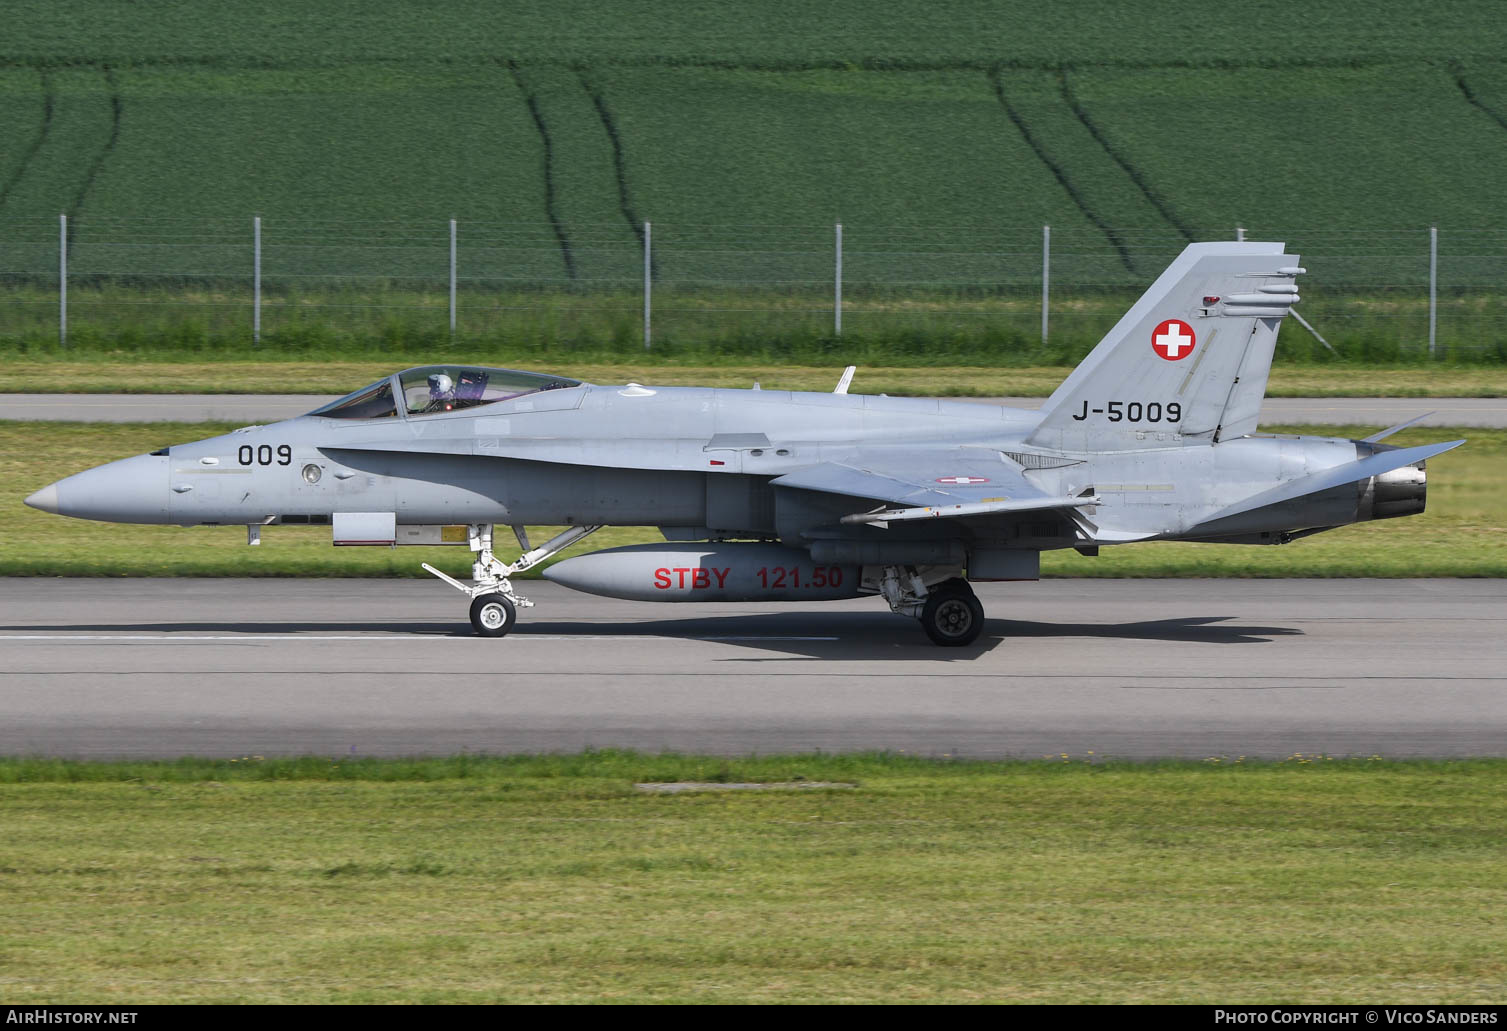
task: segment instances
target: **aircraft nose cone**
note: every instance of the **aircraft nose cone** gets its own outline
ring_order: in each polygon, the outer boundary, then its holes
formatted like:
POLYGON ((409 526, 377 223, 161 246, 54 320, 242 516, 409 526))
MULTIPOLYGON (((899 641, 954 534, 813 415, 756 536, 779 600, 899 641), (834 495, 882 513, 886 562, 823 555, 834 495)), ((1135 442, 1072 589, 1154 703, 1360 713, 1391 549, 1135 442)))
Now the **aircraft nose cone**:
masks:
POLYGON ((169 522, 169 460, 167 456, 141 455, 106 464, 66 478, 44 488, 25 500, 27 504, 44 511, 71 517, 113 522, 164 523, 169 522))
POLYGON ((56 484, 51 484, 35 492, 25 499, 24 503, 29 506, 53 514, 58 514, 58 493, 56 484))

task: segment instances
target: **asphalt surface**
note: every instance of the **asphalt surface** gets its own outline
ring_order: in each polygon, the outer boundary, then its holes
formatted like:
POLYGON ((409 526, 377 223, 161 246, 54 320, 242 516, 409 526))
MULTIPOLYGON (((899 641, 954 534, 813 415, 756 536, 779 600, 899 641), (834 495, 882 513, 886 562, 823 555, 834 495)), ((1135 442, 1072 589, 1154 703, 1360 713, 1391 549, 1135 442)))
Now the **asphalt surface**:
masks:
POLYGON ((93 757, 384 755, 566 751, 608 746, 724 754, 881 749, 954 756, 1286 757, 1303 754, 1409 756, 1507 755, 1507 580, 1117 580, 978 585, 990 620, 984 639, 968 649, 936 649, 913 621, 890 614, 877 599, 801 604, 660 605, 599 599, 540 582, 520 585, 537 603, 501 641, 470 636, 463 597, 441 583, 424 581, 0 579, 0 754, 93 757))
MULTIPOLYGON (((272 422, 304 414, 335 399, 338 395, 210 395, 0 394, 0 419, 115 422, 237 420, 252 423, 272 422)), ((1264 424, 1373 425, 1380 429, 1433 410, 1420 426, 1452 426, 1507 427, 1507 399, 1483 398, 1267 398, 1263 405, 1261 420, 1264 424)), ((956 399, 1036 409, 1044 402, 1043 398, 1006 398, 956 399)))

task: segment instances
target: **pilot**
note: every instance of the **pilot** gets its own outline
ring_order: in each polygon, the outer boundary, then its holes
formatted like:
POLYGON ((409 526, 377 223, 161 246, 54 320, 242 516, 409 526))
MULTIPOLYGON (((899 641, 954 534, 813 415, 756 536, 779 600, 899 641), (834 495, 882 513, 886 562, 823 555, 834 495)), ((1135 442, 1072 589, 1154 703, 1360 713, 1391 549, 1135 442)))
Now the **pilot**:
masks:
POLYGON ((444 373, 436 373, 428 376, 427 380, 429 389, 429 401, 426 407, 426 412, 448 411, 454 408, 454 383, 450 376, 444 373))

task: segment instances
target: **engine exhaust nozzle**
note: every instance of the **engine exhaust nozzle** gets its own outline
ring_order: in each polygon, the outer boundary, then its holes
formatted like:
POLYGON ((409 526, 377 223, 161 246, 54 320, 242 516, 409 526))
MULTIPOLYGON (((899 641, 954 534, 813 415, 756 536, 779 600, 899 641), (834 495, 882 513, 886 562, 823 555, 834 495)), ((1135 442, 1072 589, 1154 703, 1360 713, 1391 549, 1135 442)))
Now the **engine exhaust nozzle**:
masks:
POLYGON ((1425 510, 1427 492, 1425 462, 1421 461, 1410 465, 1402 466, 1369 479, 1362 490, 1358 515, 1361 521, 1399 517, 1421 513, 1425 510))

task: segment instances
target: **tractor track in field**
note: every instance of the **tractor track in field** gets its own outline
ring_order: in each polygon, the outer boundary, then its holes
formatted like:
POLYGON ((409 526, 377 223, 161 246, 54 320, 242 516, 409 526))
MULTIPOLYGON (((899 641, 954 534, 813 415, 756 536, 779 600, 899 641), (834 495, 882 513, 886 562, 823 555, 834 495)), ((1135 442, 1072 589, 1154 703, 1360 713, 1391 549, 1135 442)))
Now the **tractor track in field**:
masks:
POLYGON ((996 65, 988 71, 988 77, 1002 110, 1040 161, 1044 164, 1088 221, 1101 231, 1116 251, 1120 261, 1128 272, 1137 274, 1127 245, 1117 230, 1108 225, 1089 204, 1087 200, 1075 185, 1065 169, 1052 158, 1024 118, 1009 102, 1000 76, 1001 66, 996 65))
POLYGON ((45 68, 38 68, 39 83, 43 96, 42 118, 38 133, 26 151, 16 169, 7 182, 0 189, 0 210, 2 210, 9 196, 20 181, 47 139, 50 131, 55 103, 55 97, 50 76, 45 68))
POLYGON ((108 86, 111 109, 111 128, 107 140, 92 162, 76 195, 67 212, 68 219, 67 242, 71 245, 75 240, 77 219, 98 176, 108 158, 116 146, 121 132, 123 104, 118 82, 112 65, 102 64, 101 68, 108 86))
POLYGON ((1058 70, 1058 79, 1063 99, 1072 113, 1115 164, 1119 166, 1151 205, 1190 243, 1197 235, 1175 212, 1170 205, 1149 183, 1145 175, 1130 162, 1109 140, 1079 102, 1068 80, 1070 68, 1064 66, 1058 70))
POLYGON ((1456 67, 1451 70, 1454 82, 1468 103, 1480 110, 1497 123, 1502 129, 1507 130, 1507 117, 1493 107, 1484 102, 1465 79, 1463 69, 1456 67))
POLYGON ((510 58, 503 62, 523 96, 542 143, 543 153, 543 177, 544 181, 546 213, 561 252, 567 278, 575 280, 578 276, 571 245, 558 209, 554 171, 554 156, 552 139, 536 94, 525 81, 516 62, 510 58))
POLYGON ((621 137, 603 92, 589 79, 584 69, 576 68, 575 72, 582 87, 594 105, 611 146, 620 210, 642 248, 644 241, 643 221, 633 207, 626 168, 626 159, 621 137))

